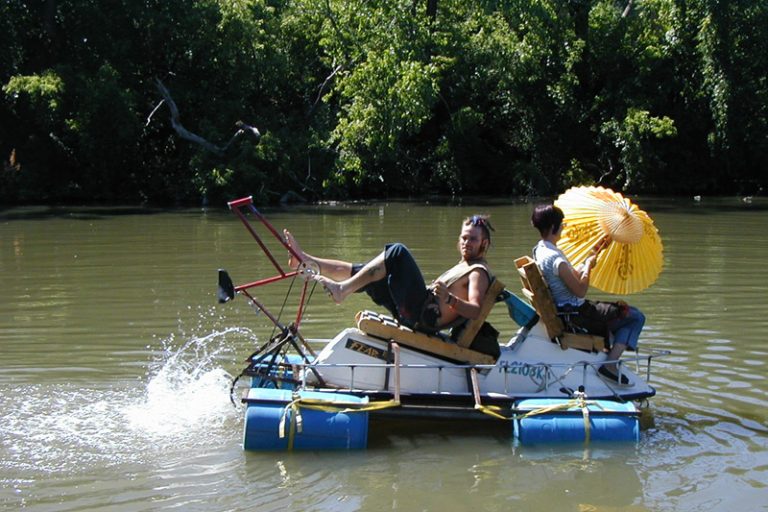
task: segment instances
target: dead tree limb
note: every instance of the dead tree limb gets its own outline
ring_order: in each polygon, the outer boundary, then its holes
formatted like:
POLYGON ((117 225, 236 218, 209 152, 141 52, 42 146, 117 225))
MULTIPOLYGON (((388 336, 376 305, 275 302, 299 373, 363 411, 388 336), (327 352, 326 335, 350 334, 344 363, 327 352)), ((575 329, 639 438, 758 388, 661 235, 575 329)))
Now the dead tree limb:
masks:
POLYGON ((152 118, 159 108, 164 104, 165 100, 163 98, 155 107, 150 113, 147 117, 145 128, 150 124, 152 118))
POLYGON ((622 13, 621 17, 624 18, 628 17, 632 9, 633 4, 633 0, 628 0, 628 2, 625 8, 622 13))
MULTIPOLYGON (((229 147, 241 136, 245 134, 252 136, 257 141, 260 139, 261 135, 258 129, 241 121, 235 123, 237 130, 229 141, 223 146, 214 144, 202 137, 186 129, 180 122, 180 112, 168 89, 164 85, 161 80, 156 78, 155 82, 158 89, 163 98, 163 102, 168 105, 171 117, 171 125, 180 137, 201 146, 205 149, 220 156, 224 155, 229 147)), ((148 124, 152 116, 162 103, 162 101, 152 112, 147 119, 148 124)))
POLYGON ((333 70, 325 79, 318 89, 318 93, 316 98, 313 104, 310 109, 309 113, 311 116, 315 109, 322 98, 325 89, 329 83, 339 71, 340 71, 345 67, 339 63, 333 70))

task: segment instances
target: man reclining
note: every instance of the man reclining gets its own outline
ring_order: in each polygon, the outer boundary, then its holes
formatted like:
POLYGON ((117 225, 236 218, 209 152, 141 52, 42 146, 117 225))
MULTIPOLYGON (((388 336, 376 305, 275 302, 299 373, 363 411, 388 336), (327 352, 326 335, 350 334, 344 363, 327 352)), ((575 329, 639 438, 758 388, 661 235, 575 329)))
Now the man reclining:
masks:
POLYGON ((336 303, 341 303, 352 293, 365 291, 375 303, 385 308, 402 324, 415 330, 432 333, 478 317, 481 310, 481 303, 493 278, 485 257, 491 243, 490 231, 493 230, 487 216, 475 215, 464 220, 457 245, 461 258, 459 262, 427 286, 419 268, 407 247, 401 243, 387 244, 382 252, 365 264, 359 264, 313 256, 303 251, 290 232, 284 229, 286 241, 300 257, 301 262, 292 256, 288 265, 295 269, 302 265, 314 268, 317 273, 311 277, 322 284, 336 303))

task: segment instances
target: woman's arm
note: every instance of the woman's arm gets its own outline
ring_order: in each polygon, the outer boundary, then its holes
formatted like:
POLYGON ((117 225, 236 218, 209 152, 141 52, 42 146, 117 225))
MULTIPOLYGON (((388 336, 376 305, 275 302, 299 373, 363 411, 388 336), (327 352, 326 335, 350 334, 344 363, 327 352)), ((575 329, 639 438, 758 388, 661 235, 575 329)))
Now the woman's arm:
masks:
POLYGON ((593 268, 596 260, 596 256, 589 256, 582 266, 578 269, 574 268, 568 261, 562 261, 558 267, 558 275, 569 290, 575 295, 584 299, 589 288, 589 281, 591 269, 593 268))
POLYGON ((567 261, 561 262, 558 268, 558 275, 572 293, 580 298, 584 298, 589 288, 589 284, 590 272, 597 262, 597 258, 600 252, 609 246, 611 241, 610 237, 606 235, 600 239, 582 265, 577 270, 567 261))

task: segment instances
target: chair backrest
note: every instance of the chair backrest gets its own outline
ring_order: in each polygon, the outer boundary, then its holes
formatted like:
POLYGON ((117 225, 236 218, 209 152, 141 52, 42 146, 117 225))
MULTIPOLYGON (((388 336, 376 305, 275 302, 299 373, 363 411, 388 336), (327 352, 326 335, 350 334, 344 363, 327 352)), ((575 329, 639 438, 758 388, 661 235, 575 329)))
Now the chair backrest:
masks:
POLYGON ((504 289, 504 285, 499 279, 494 279, 491 283, 481 304, 481 308, 480 315, 474 319, 468 320, 456 342, 459 346, 467 348, 471 345, 475 337, 485 321, 496 302, 499 295, 504 289))
POLYGON ((557 310, 548 287, 538 267, 533 259, 528 256, 523 256, 515 260, 515 264, 521 280, 523 293, 530 301, 536 311, 544 323, 549 337, 553 339, 560 337, 564 331, 564 325, 561 318, 557 314, 557 310))
POLYGON ((573 348, 595 352, 606 349, 606 340, 601 336, 586 334, 566 332, 564 323, 558 314, 548 286, 534 260, 526 255, 514 260, 523 286, 522 290, 524 295, 528 298, 539 316, 544 323, 547 333, 551 340, 556 341, 562 349, 573 348))
POLYGON ((447 342, 443 338, 414 331, 402 325, 392 318, 368 310, 357 313, 356 318, 358 328, 367 334, 387 340, 392 340, 402 345, 410 347, 454 361, 465 363, 486 365, 495 363, 496 357, 447 342))
POLYGON ((481 303, 481 310, 478 317, 467 321, 455 343, 447 343, 438 337, 414 331, 398 324, 394 319, 368 311, 359 312, 356 317, 358 328, 369 334, 387 339, 392 339, 402 344, 454 360, 477 364, 494 364, 496 357, 469 348, 504 288, 504 284, 499 279, 493 279, 481 303))

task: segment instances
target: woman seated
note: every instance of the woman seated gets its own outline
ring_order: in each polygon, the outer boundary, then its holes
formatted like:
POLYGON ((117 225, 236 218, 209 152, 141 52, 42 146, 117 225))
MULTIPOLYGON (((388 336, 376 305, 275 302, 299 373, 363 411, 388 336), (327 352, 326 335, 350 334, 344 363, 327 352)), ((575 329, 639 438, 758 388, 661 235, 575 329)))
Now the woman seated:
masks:
POLYGON ((533 256, 547 283, 558 311, 572 314, 571 323, 591 333, 612 338, 612 346, 607 357, 608 362, 599 368, 598 372, 601 377, 622 385, 632 384, 624 374, 619 378, 617 361, 627 347, 636 351, 639 335, 645 323, 645 316, 636 308, 629 306, 623 302, 612 302, 592 301, 584 298, 589 288, 590 272, 596 263, 598 254, 610 241, 607 237, 603 239, 579 268, 574 268, 565 255, 556 245, 565 226, 563 211, 554 205, 538 205, 534 210, 531 219, 532 224, 540 233, 541 239, 534 248, 533 256))

